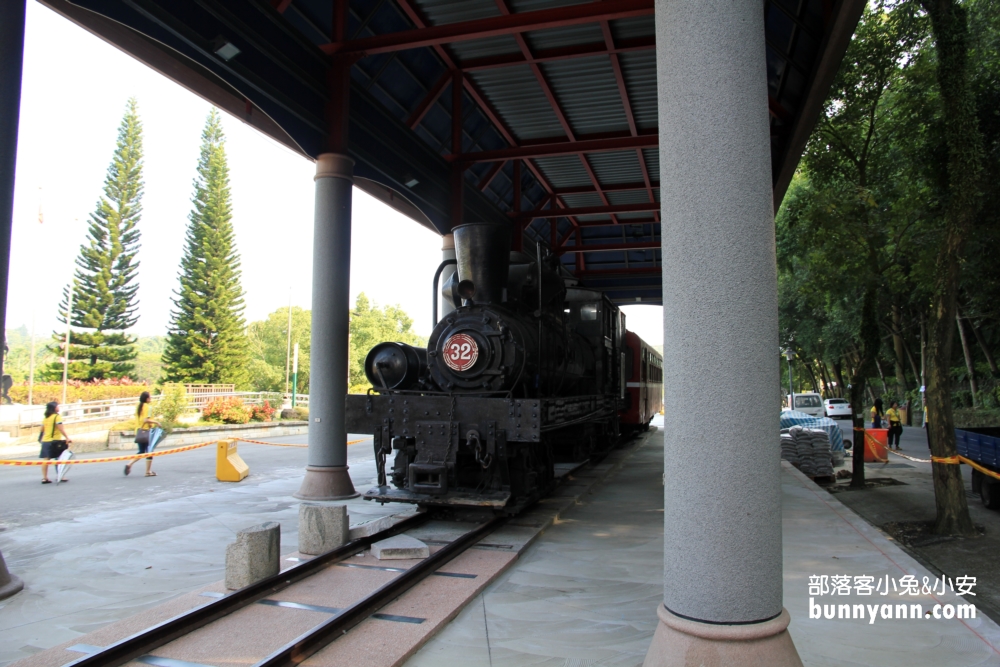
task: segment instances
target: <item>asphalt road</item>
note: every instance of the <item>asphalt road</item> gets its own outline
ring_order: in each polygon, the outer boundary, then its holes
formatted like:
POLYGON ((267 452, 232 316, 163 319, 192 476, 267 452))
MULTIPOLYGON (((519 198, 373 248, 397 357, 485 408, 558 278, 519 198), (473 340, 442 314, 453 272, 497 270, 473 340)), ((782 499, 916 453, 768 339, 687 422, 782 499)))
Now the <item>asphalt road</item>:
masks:
MULTIPOLYGON (((0 525, 9 529, 86 516, 104 510, 164 501, 206 493, 232 485, 215 479, 215 447, 207 447, 154 458, 153 470, 158 476, 145 478, 145 461, 136 462, 128 478, 123 474, 124 462, 71 465, 67 475, 69 482, 42 485, 40 467, 16 467, 0 466, 0 525)), ((239 443, 237 451, 250 468, 250 475, 240 486, 256 486, 271 480, 302 476, 307 460, 306 447, 274 446, 239 443)), ((350 435, 348 441, 363 440, 348 447, 348 464, 373 459, 371 435, 350 435)), ((127 451, 104 451, 78 455, 78 459, 106 458, 131 453, 127 451)), ((306 435, 264 439, 272 443, 305 444, 306 435)), ((49 479, 55 480, 55 470, 50 466, 49 479)))

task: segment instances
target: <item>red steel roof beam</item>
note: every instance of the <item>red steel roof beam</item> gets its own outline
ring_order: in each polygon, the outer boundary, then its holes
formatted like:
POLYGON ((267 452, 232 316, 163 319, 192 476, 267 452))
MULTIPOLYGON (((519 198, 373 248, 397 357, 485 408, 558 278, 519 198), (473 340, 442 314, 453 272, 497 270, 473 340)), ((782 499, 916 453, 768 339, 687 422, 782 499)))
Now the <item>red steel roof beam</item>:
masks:
POLYGON ((472 162, 489 162, 516 159, 523 159, 588 153, 611 152, 644 148, 654 148, 658 146, 658 134, 629 137, 563 142, 517 146, 511 148, 456 155, 445 156, 449 161, 472 162))
MULTIPOLYGON (((465 60, 461 63, 463 70, 469 72, 525 64, 532 62, 537 63, 549 62, 608 53, 607 45, 602 42, 596 42, 534 51, 530 60, 523 54, 512 53, 465 60)), ((655 37, 649 36, 624 40, 616 44, 612 53, 624 53, 655 49, 655 37)))
MULTIPOLYGON (((632 136, 638 136, 638 131, 619 58, 614 49, 615 45, 609 22, 605 21, 601 25, 605 41, 626 117, 632 136)), ((636 154, 643 176, 649 202, 655 201, 650 178, 642 149, 636 149, 636 154)), ((659 219, 658 213, 654 216, 659 219)))
MULTIPOLYGON (((521 52, 527 60, 532 71, 569 141, 576 141, 576 136, 550 85, 539 64, 534 61, 534 57, 528 44, 523 34, 514 34, 514 38, 521 52)), ((595 174, 584 156, 580 155, 579 157, 595 188, 607 206, 610 202, 601 190, 601 186, 595 174)), ((512 15, 506 0, 495 0, 496 5, 503 15, 512 15)), ((578 226, 574 222, 574 227, 578 226)))
POLYGON ((603 2, 597 2, 547 9, 429 27, 425 27, 348 41, 335 41, 320 47, 326 54, 349 53, 370 55, 512 34, 609 20, 653 15, 654 0, 607 0, 603 2))
MULTIPOLYGON (((478 87, 467 75, 463 80, 465 89, 475 103, 506 141, 513 147, 518 147, 518 142, 515 138, 512 131, 506 125, 478 87)), ((417 28, 423 28, 427 25, 427 21, 420 11, 411 4, 411 0, 395 0, 398 6, 417 28)), ((552 185, 533 162, 529 159, 525 159, 524 163, 545 191, 551 195, 554 189, 552 185)), ((448 70, 458 70, 456 61, 444 46, 436 44, 433 48, 448 70)), ((576 225, 575 219, 570 218, 571 222, 576 225)), ((544 206, 545 200, 539 206, 544 206)))
POLYGON ((405 122, 410 129, 415 129, 444 92, 453 77, 453 71, 446 71, 439 79, 428 91, 424 97, 405 122))
POLYGON ((613 251, 638 250, 641 249, 660 248, 661 244, 658 240, 651 242, 638 242, 614 244, 594 244, 578 246, 566 246, 562 247, 557 251, 561 254, 584 252, 613 251))
MULTIPOLYGON (((639 191, 647 189, 645 183, 638 183, 602 185, 602 190, 607 193, 613 192, 632 191, 639 191)), ((555 193, 559 195, 590 194, 597 192, 593 186, 577 186, 579 187, 556 188, 555 193)))
POLYGON ((589 269, 577 275, 580 278, 603 277, 611 277, 619 275, 623 276, 632 275, 643 275, 658 274, 662 271, 661 267, 628 267, 630 268, 607 269, 589 269))
MULTIPOLYGON (((655 202, 627 204, 569 208, 553 208, 541 210, 537 209, 517 214, 508 214, 514 217, 525 219, 548 218, 591 215, 609 215, 625 213, 655 211, 659 209, 659 204, 655 202)), ((629 220, 623 224, 630 224, 629 220)))
POLYGON ((502 169, 506 162, 495 162, 477 185, 477 190, 484 191, 494 179, 496 176, 502 169))

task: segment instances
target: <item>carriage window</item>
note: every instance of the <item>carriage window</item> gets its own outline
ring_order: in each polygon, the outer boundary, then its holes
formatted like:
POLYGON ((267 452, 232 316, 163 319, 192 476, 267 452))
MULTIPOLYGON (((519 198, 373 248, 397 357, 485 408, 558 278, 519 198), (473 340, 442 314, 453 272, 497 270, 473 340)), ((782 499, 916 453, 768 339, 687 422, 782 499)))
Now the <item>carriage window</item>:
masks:
POLYGON ((581 321, 592 321, 597 319, 597 304, 583 304, 580 309, 580 317, 581 321))

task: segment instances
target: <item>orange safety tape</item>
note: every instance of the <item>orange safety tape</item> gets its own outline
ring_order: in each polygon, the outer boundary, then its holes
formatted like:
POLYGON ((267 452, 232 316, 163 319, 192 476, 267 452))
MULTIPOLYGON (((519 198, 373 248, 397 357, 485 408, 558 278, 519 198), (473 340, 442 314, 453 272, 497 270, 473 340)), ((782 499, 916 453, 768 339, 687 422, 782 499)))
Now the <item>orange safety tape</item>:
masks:
POLYGON ((990 470, 973 461, 972 461, 965 457, 959 456, 957 458, 961 459, 961 462, 971 466, 982 473, 994 478, 1000 479, 1000 475, 996 472, 990 470))
POLYGON ((962 456, 955 455, 947 457, 938 457, 931 455, 931 461, 935 463, 960 465, 962 456))
MULTIPOLYGON (((276 443, 260 441, 238 438, 239 441, 254 444, 277 446, 304 447, 308 447, 308 444, 292 443, 276 443)), ((359 443, 371 439, 369 438, 365 438, 363 439, 349 441, 345 444, 350 445, 359 443)))
POLYGON ((889 453, 914 462, 921 462, 926 463, 932 461, 929 459, 922 459, 914 457, 909 456, 900 452, 888 450, 888 454, 889 453))
MULTIPOLYGON (((48 460, 0 460, 0 465, 17 466, 61 465, 68 464, 72 465, 111 462, 131 460, 142 458, 163 456, 178 453, 212 445, 226 439, 221 439, 193 445, 183 446, 161 451, 155 451, 149 454, 140 454, 136 453, 112 457, 89 459, 71 459, 62 461, 48 460)), ((251 440, 237 439, 238 441, 256 444, 279 446, 308 447, 304 444, 272 443, 251 440)), ((349 441, 347 445, 363 442, 368 439, 349 441)))
POLYGON ((866 445, 871 453, 876 462, 884 463, 888 463, 888 456, 884 459, 878 457, 877 449, 872 444, 882 446, 879 442, 864 429, 855 428, 854 431, 864 431, 865 441, 866 445))
POLYGON ((62 465, 67 464, 71 465, 82 464, 101 463, 132 460, 143 458, 163 456, 191 450, 216 444, 217 440, 193 445, 183 446, 161 451, 157 451, 147 454, 132 453, 128 455, 91 459, 71 459, 60 461, 50 459, 46 460, 0 460, 0 465, 19 466, 62 465))

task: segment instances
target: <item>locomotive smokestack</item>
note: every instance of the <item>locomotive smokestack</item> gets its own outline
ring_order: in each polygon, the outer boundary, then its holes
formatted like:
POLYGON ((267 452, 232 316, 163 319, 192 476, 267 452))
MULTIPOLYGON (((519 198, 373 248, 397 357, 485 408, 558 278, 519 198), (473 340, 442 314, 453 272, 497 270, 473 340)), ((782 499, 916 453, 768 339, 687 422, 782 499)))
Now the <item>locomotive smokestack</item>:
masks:
POLYGON ((503 299, 503 291, 507 285, 508 277, 511 235, 509 226, 502 223, 480 222, 460 225, 453 228, 458 277, 460 282, 459 291, 464 298, 470 298, 477 303, 500 303, 503 299))

